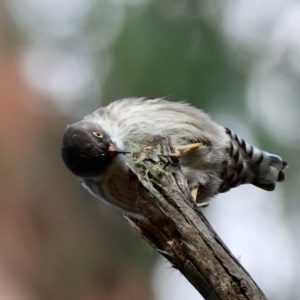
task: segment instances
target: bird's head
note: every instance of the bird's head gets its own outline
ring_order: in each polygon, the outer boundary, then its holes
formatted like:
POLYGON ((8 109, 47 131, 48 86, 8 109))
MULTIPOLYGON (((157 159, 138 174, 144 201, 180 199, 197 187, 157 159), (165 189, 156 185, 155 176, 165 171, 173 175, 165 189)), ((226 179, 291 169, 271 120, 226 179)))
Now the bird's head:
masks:
POLYGON ((90 178, 99 176, 118 154, 124 154, 128 153, 117 148, 112 142, 108 134, 98 124, 82 121, 66 127, 62 142, 62 159, 69 170, 77 176, 85 178, 90 178))

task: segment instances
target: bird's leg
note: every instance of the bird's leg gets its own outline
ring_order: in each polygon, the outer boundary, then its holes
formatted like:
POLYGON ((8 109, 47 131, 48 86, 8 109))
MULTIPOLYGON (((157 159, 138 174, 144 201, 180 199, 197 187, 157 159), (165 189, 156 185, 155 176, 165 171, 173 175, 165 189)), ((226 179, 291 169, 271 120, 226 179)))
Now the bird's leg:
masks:
POLYGON ((147 145, 146 145, 142 147, 142 151, 150 150, 154 147, 147 145))
POLYGON ((203 202, 199 203, 196 203, 197 207, 201 208, 205 208, 209 206, 209 203, 207 202, 203 202))
MULTIPOLYGON (((184 152, 190 150, 198 148, 203 145, 201 144, 203 143, 191 143, 193 144, 188 144, 184 145, 174 146, 175 153, 168 155, 169 157, 173 157, 180 158, 184 152)), ((142 147, 142 150, 151 150, 152 148, 152 146, 147 145, 142 147)))
POLYGON ((191 195, 195 203, 196 203, 197 196, 199 185, 195 186, 195 187, 191 189, 191 195))
POLYGON ((198 148, 203 145, 200 143, 194 143, 190 144, 182 145, 178 146, 174 146, 175 152, 175 154, 174 155, 178 158, 180 158, 182 154, 186 151, 198 148))
POLYGON ((197 206, 197 207, 202 208, 204 208, 208 206, 209 204, 208 202, 204 202, 198 203, 196 202, 197 198, 198 191, 199 187, 199 185, 196 186, 191 189, 191 195, 194 201, 197 206))

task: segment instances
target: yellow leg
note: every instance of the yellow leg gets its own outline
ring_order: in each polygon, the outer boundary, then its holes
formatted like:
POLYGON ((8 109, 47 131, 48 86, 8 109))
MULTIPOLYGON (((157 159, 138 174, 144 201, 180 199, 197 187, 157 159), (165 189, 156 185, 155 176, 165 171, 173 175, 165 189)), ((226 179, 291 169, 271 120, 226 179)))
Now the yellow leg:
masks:
POLYGON ((209 204, 208 202, 204 202, 198 203, 196 201, 198 192, 199 186, 195 186, 191 191, 191 195, 196 204, 199 208, 204 208, 210 205, 209 204))
POLYGON ((146 146, 148 145, 142 147, 143 152, 144 151, 147 150, 151 150, 152 148, 152 146, 146 146))
MULTIPOLYGON (((174 146, 175 152, 175 153, 168 156, 173 157, 180 158, 182 154, 186 151, 198 148, 202 146, 202 144, 200 143, 194 143, 190 144, 182 145, 178 146, 174 146)), ((152 146, 146 146, 142 147, 142 150, 148 150, 152 149, 152 146)))
POLYGON ((177 146, 175 146, 176 150, 183 151, 181 152, 188 150, 194 149, 199 147, 203 145, 200 143, 192 143, 194 144, 189 144, 177 146))
POLYGON ((199 186, 194 187, 191 191, 191 195, 193 199, 195 202, 196 204, 197 195, 199 186))
POLYGON ((192 143, 194 144, 190 144, 177 146, 173 147, 175 148, 175 153, 178 158, 183 154, 183 152, 194 149, 201 147, 203 145, 200 143, 192 143))
POLYGON ((204 208, 209 206, 209 203, 207 202, 200 202, 202 203, 197 203, 197 206, 200 208, 204 208))

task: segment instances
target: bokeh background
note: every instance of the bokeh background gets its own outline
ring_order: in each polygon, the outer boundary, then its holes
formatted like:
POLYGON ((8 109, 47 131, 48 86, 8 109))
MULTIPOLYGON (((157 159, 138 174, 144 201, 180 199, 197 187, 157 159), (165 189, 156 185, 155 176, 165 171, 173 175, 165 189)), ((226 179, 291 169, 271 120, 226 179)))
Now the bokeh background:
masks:
POLYGON ((275 192, 269 193, 250 186, 245 186, 216 197, 205 211, 206 216, 223 239, 271 300, 300 300, 300 216, 299 185, 300 117, 300 2, 296 0, 226 0, 9 0, 0 2, 0 239, 0 299, 13 300, 187 300, 202 299, 188 282, 137 236, 123 218, 121 212, 98 201, 83 190, 78 179, 67 171, 60 158, 60 142, 66 125, 81 118, 100 106, 120 98, 135 96, 162 97, 175 101, 184 100, 204 109, 219 123, 231 128, 250 142, 269 151, 282 155, 290 164, 285 183, 279 185, 275 192))

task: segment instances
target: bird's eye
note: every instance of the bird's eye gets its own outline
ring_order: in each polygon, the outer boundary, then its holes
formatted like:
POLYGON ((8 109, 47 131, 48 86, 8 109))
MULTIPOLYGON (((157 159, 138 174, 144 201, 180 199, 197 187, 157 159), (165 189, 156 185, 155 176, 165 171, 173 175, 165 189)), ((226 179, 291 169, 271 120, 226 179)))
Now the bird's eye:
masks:
POLYGON ((92 134, 97 137, 99 138, 103 138, 103 133, 97 132, 93 132, 92 134))

